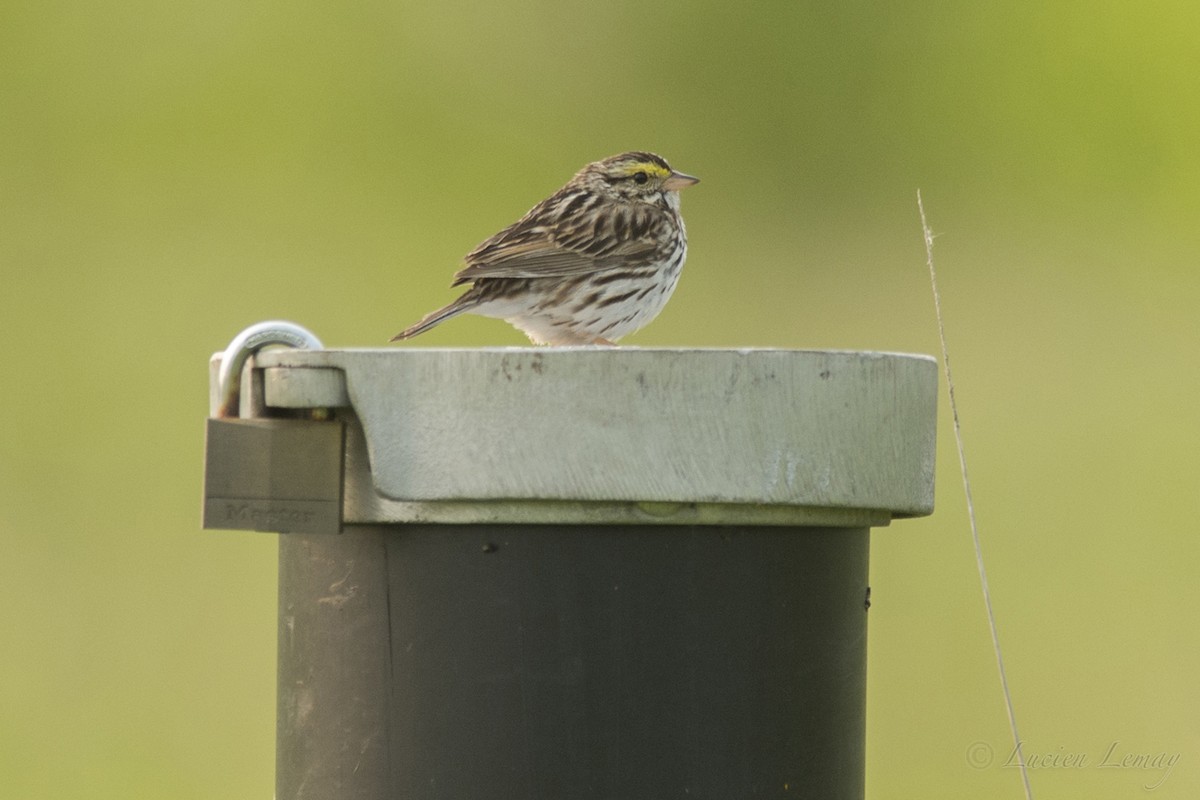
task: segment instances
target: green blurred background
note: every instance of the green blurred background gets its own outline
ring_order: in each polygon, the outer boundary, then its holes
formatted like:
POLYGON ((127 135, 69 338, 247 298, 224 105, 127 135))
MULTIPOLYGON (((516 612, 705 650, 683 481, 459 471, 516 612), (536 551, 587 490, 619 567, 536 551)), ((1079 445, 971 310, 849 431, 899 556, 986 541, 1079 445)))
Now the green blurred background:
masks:
MULTIPOLYGON (((446 286, 462 255, 593 160, 626 149, 652 149, 704 182, 683 197, 692 253, 679 290, 661 317, 628 345, 874 349, 934 353, 938 347, 915 198, 920 187, 932 225, 975 496, 1012 689, 1027 755, 1088 757, 1082 769, 1051 764, 1032 773, 1040 797, 1195 797, 1200 791, 1200 654, 1196 635, 1200 325, 1200 6, 1193 2, 839 3, 311 2, 8 2, 0 8, 0 313, 6 419, 0 427, 0 642, 0 785, 6 798, 270 797, 273 789, 275 536, 198 529, 208 356, 249 323, 292 318, 335 346, 373 346, 455 295, 446 286), (1100 766, 1112 743, 1111 762, 1129 754, 1177 756, 1172 771, 1100 766)), ((936 515, 878 531, 873 545, 867 794, 874 798, 1020 797, 975 568, 944 403, 936 515)), ((521 345, 524 337, 500 321, 460 318, 418 340, 428 346, 521 345)))

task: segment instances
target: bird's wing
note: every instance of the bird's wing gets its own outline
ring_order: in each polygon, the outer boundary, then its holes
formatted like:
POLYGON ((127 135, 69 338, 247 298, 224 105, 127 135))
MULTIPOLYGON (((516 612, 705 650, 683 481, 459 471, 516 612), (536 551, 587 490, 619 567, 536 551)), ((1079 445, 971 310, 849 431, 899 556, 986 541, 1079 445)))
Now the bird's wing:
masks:
POLYGON ((612 217, 594 225, 568 227, 562 224, 541 225, 532 223, 532 214, 488 239, 465 257, 466 266, 455 275, 454 285, 485 278, 524 278, 565 277, 602 271, 622 266, 630 261, 651 258, 659 243, 651 236, 658 209, 645 208, 632 222, 614 228, 612 217))

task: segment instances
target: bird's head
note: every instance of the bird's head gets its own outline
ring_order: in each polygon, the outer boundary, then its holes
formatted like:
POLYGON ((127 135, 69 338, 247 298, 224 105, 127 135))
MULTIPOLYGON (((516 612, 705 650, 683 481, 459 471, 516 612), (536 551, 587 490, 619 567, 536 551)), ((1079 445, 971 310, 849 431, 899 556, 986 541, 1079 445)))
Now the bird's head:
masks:
POLYGON ((634 151, 617 155, 589 164, 577 173, 572 182, 596 193, 614 200, 650 202, 657 202, 665 193, 676 192, 699 181, 699 179, 673 170, 665 160, 659 156, 648 152, 634 151))

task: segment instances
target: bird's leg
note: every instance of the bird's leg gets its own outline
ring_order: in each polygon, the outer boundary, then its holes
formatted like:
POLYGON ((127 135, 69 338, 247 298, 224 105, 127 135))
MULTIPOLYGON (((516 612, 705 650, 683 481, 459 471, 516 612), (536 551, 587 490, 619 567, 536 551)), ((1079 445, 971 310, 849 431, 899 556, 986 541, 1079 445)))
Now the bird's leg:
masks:
POLYGON ((563 330, 553 332, 553 337, 546 337, 544 341, 540 341, 540 337, 530 335, 535 344, 544 344, 552 346, 596 346, 615 347, 617 343, 601 337, 594 337, 563 330))

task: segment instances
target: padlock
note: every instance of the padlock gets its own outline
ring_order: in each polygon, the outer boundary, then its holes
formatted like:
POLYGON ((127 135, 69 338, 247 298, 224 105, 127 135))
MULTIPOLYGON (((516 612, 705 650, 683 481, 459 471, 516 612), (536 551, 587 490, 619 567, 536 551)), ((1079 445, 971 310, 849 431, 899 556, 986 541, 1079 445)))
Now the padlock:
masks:
POLYGON ((215 365, 213 416, 207 420, 203 528, 267 531, 286 533, 339 533, 341 529, 345 424, 337 419, 308 419, 263 417, 237 418, 239 405, 262 410, 261 393, 251 392, 247 403, 239 404, 243 366, 254 352, 269 344, 321 348, 319 339, 293 323, 269 322, 250 327, 237 336, 215 365))
POLYGON ((340 533, 342 505, 344 424, 338 420, 323 421, 274 418, 208 418, 206 437, 203 528, 308 533, 340 533))

